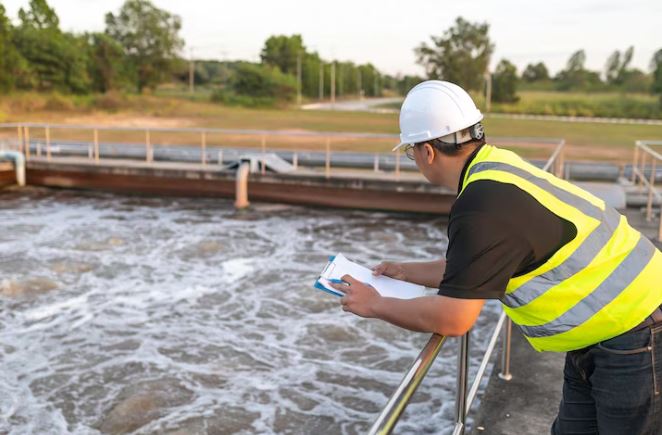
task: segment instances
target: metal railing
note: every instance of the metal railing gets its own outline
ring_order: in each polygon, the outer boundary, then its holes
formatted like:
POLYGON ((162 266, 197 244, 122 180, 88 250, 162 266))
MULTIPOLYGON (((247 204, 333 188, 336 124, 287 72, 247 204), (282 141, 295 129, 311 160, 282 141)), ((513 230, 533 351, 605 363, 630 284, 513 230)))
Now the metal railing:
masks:
MULTIPOLYGON (((91 162, 99 164, 103 159, 121 158, 140 161, 150 164, 166 160, 204 165, 221 164, 248 152, 262 157, 259 170, 266 173, 265 157, 267 153, 275 153, 291 162, 294 168, 306 165, 320 168, 327 179, 331 177, 333 167, 370 169, 374 172, 400 180, 403 171, 416 171, 416 166, 399 151, 391 152, 392 146, 399 141, 399 135, 393 134, 238 129, 202 128, 182 128, 80 125, 36 123, 0 123, 0 137, 14 149, 24 153, 28 161, 35 156, 44 157, 49 161, 67 155, 86 158, 91 162), (386 152, 358 153, 352 150, 362 148, 382 149, 386 152)), ((490 143, 497 145, 506 144, 522 146, 557 145, 561 140, 550 138, 508 138, 490 137, 490 143)))
POLYGON ((635 142, 631 181, 639 186, 647 188, 646 215, 646 220, 651 223, 654 217, 653 206, 653 197, 656 198, 660 207, 660 220, 658 232, 657 240, 662 242, 662 194, 655 188, 658 162, 662 163, 662 155, 651 148, 653 146, 658 146, 662 145, 662 141, 641 141, 639 140, 635 142), (648 177, 646 175, 646 168, 648 157, 651 157, 650 170, 648 177))
MULTIPOLYGON (((461 337, 459 343, 456 398, 455 403, 455 420, 452 435, 462 435, 466 427, 466 419, 492 355, 499 335, 503 329, 501 371, 497 376, 506 381, 513 379, 510 371, 510 354, 512 331, 512 321, 502 312, 497 322, 470 389, 467 393, 469 356, 470 331, 461 337)), ((433 334, 412 365, 370 429, 369 434, 374 435, 390 434, 393 430, 413 395, 425 376, 446 341, 446 337, 437 334, 433 334)), ((564 151, 565 141, 561 140, 542 169, 564 177, 564 151)))
MULTIPOLYGON (((296 168, 307 150, 324 154, 319 163, 328 179, 331 175, 332 159, 333 154, 349 154, 353 143, 370 143, 376 148, 390 149, 399 139, 398 135, 390 134, 270 130, 205 128, 122 127, 34 123, 0 123, 0 130, 14 130, 15 149, 25 154, 27 160, 45 155, 49 162, 61 151, 63 144, 71 148, 77 148, 78 152, 97 163, 103 158, 101 136, 114 140, 107 144, 115 147, 134 148, 135 159, 150 163, 155 162, 155 150, 179 149, 197 153, 197 163, 204 165, 212 163, 215 158, 219 164, 223 162, 223 150, 238 146, 241 153, 250 151, 264 156, 268 152, 288 152, 288 158, 296 168), (168 135, 167 139, 160 143, 154 138, 158 135, 168 135), (216 145, 212 146, 211 138, 215 139, 216 145), (57 130, 59 138, 55 139, 57 130)), ((396 180, 400 180, 401 170, 416 169, 412 162, 408 162, 400 151, 373 153, 369 165, 376 173, 390 168, 396 180)), ((264 157, 261 163, 261 173, 265 172, 264 157)))

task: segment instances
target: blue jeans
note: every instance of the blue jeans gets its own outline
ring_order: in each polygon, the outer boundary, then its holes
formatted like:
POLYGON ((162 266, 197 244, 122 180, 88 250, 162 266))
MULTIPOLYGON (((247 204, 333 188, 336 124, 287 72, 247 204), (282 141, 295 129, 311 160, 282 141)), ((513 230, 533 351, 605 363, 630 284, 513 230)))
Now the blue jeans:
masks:
POLYGON ((589 347, 567 353, 564 371, 563 397, 559 409, 559 413, 551 429, 552 435, 571 434, 631 435, 662 435, 662 325, 657 324, 634 332, 629 332, 589 347))

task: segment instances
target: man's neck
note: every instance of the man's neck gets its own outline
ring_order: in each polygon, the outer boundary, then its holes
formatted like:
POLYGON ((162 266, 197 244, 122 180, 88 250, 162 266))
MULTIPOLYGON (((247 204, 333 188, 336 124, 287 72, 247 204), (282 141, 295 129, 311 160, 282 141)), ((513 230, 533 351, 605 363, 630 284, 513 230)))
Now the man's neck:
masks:
POLYGON ((440 168, 438 172, 440 178, 438 184, 451 190, 457 189, 458 194, 461 188, 461 183, 466 169, 477 153, 480 148, 480 146, 456 156, 443 158, 440 162, 440 168))

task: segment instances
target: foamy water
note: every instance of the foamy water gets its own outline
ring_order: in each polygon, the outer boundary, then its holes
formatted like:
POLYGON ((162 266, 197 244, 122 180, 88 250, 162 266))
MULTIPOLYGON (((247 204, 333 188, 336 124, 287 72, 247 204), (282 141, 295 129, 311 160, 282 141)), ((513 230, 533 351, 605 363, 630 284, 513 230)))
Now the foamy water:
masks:
MULTIPOLYGON (((0 193, 0 433, 23 434, 164 433, 168 434, 225 433, 365 433, 429 336, 341 312, 337 298, 311 288, 328 255, 339 251, 369 266, 384 258, 396 260, 425 260, 443 256, 447 242, 443 218, 316 209, 259 203, 247 212, 234 212, 230 200, 158 198, 154 199, 45 190, 19 190, 0 193)), ((449 340, 398 425, 398 433, 450 433, 453 419, 457 342, 449 340)), ((472 335, 472 374, 475 370, 499 310, 488 303, 472 335)))

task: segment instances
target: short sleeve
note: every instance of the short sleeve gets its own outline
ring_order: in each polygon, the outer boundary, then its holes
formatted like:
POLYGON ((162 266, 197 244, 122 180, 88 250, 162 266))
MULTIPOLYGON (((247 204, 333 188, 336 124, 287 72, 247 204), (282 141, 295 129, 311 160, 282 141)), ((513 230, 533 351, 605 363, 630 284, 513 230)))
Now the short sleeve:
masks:
POLYGON ((503 211, 503 204, 491 203, 498 199, 498 194, 486 199, 478 188, 471 192, 465 191, 458 199, 451 213, 448 230, 449 241, 446 258, 446 269, 437 294, 451 297, 469 299, 498 299, 504 295, 508 281, 527 265, 534 261, 535 257, 531 245, 522 232, 517 230, 515 221, 507 218, 509 213, 517 213, 518 209, 503 211))

